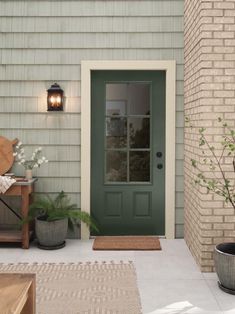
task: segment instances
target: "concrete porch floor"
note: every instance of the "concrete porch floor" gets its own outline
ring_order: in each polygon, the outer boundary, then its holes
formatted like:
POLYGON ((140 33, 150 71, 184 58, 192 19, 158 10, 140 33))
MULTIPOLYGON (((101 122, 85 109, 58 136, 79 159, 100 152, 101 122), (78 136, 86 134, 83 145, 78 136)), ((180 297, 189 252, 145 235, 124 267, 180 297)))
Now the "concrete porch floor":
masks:
POLYGON ((67 244, 65 248, 54 251, 45 251, 39 249, 32 243, 29 250, 23 250, 18 247, 12 247, 0 246, 0 263, 18 263, 26 262, 30 263, 35 262, 41 263, 46 262, 65 263, 72 262, 95 261, 133 261, 136 269, 138 284, 144 314, 231 314, 235 314, 235 296, 229 295, 219 290, 217 286, 217 281, 216 274, 212 273, 201 273, 183 239, 171 240, 161 239, 162 251, 92 251, 92 240, 87 241, 75 240, 67 240, 67 244))

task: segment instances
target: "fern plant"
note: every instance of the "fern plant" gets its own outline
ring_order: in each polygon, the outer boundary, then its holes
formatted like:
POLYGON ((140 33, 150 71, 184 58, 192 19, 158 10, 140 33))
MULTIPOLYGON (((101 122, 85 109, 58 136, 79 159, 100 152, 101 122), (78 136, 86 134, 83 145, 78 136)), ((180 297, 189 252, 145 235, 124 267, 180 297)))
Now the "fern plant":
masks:
POLYGON ((63 219, 68 218, 68 224, 70 229, 74 229, 74 225, 80 225, 80 221, 84 222, 88 227, 90 227, 96 231, 98 231, 96 224, 87 212, 82 211, 78 209, 76 204, 71 204, 69 199, 67 195, 62 190, 54 199, 47 195, 44 197, 39 198, 34 202, 30 206, 28 217, 22 222, 28 222, 33 220, 36 218, 40 220, 48 221, 49 222, 63 219))

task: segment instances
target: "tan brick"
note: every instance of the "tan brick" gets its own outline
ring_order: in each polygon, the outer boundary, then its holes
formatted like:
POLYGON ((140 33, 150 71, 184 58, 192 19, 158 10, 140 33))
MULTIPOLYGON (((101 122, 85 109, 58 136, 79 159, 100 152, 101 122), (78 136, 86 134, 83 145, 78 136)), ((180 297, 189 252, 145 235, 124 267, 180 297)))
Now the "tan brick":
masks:
POLYGON ((229 98, 231 99, 225 99, 225 105, 235 105, 235 99, 233 98, 229 98))
POLYGON ((234 229, 234 224, 232 223, 215 223, 214 225, 213 223, 213 228, 217 230, 230 230, 234 229))
MULTIPOLYGON (((206 38, 213 38, 214 37, 212 32, 208 31, 201 31, 200 36, 205 39, 206 38)), ((230 38, 232 37, 227 37, 230 38)))
POLYGON ((201 230, 211 230, 212 228, 212 223, 201 223, 200 221, 199 226, 201 230))
POLYGON ((213 18, 209 16, 205 16, 201 17, 201 23, 204 24, 209 24, 213 23, 213 18))
POLYGON ((201 233, 202 236, 210 237, 208 236, 215 237, 219 237, 223 235, 223 231, 219 230, 202 230, 201 233))
MULTIPOLYGON (((223 29, 223 25, 221 24, 210 24, 206 23, 208 24, 204 23, 206 24, 202 24, 200 28, 203 31, 222 31, 223 29)), ((228 29, 228 31, 234 30, 232 29, 228 29)), ((202 23, 204 22, 202 21, 201 21, 202 23)))
POLYGON ((235 31, 235 27, 234 23, 232 24, 225 24, 224 27, 225 31, 235 31))
POLYGON ((212 215, 214 216, 201 216, 200 219, 201 222, 207 222, 211 223, 215 222, 220 223, 218 222, 223 222, 223 216, 216 216, 212 215))
POLYGON ((206 259, 212 259, 213 255, 212 257, 212 253, 207 252, 203 252, 201 255, 201 258, 206 259))
POLYGON ((224 10, 224 14, 225 18, 227 16, 235 16, 235 11, 233 10, 226 10, 228 9, 224 10))
POLYGON ((220 61, 220 60, 222 61, 224 57, 223 54, 215 53, 204 53, 200 55, 200 60, 207 60, 216 61, 220 61))
POLYGON ((203 46, 201 48, 201 53, 212 53, 213 51, 213 47, 203 46))
POLYGON ((201 264, 203 266, 213 266, 214 265, 214 261, 211 259, 202 259, 201 264))
POLYGON ((215 61, 214 64, 215 68, 233 68, 234 66, 234 62, 232 61, 215 61))
POLYGON ((224 17, 214 17, 214 23, 223 24, 233 24, 234 22, 234 17, 228 17, 222 16, 224 17))
POLYGON ((212 97, 214 98, 204 98, 200 99, 199 105, 200 104, 201 105, 223 105, 224 101, 223 98, 216 98, 212 97))
POLYGON ((228 97, 226 98, 230 97, 234 97, 234 91, 228 91, 223 90, 219 91, 214 91, 214 96, 217 97, 221 97, 225 98, 228 97))
POLYGON ((228 2, 223 1, 219 2, 213 2, 213 8, 216 9, 234 9, 234 3, 232 2, 228 2))
MULTIPOLYGON (((232 112, 228 113, 224 113, 224 119, 227 119, 225 120, 230 119, 235 119, 235 112, 231 113, 232 112)), ((232 170, 234 169, 229 169, 232 170)))
POLYGON ((229 76, 225 75, 227 76, 215 76, 214 78, 214 82, 222 82, 220 83, 224 82, 226 83, 230 82, 234 82, 235 81, 234 76, 229 76))
POLYGON ((220 75, 222 76, 224 72, 223 71, 222 69, 210 68, 212 69, 200 69, 200 75, 203 76, 211 75, 214 76, 220 76, 220 75))
POLYGON ((214 244, 210 244, 212 245, 203 245, 201 249, 201 252, 213 252, 214 250, 214 246, 215 248, 214 244))
POLYGON ((202 272, 214 272, 213 268, 214 269, 215 268, 208 266, 201 266, 200 269, 202 272))
POLYGON ((216 106, 213 108, 215 112, 219 112, 223 113, 226 112, 230 112, 230 113, 234 112, 234 106, 228 106, 225 105, 221 106, 216 106))
POLYGON ((235 230, 228 230, 230 231, 227 230, 225 231, 224 232, 224 236, 227 237, 235 237, 235 230))
POLYGON ((233 39, 225 39, 224 42, 225 46, 234 46, 235 42, 235 40, 233 39))
POLYGON ((218 53, 226 53, 224 54, 229 53, 233 53, 235 50, 235 48, 232 46, 227 46, 229 47, 223 46, 221 47, 213 47, 213 52, 218 53))
POLYGON ((202 39, 200 43, 201 46, 211 46, 209 47, 218 46, 223 46, 224 42, 223 44, 223 39, 202 39))
POLYGON ((234 38, 234 34, 233 32, 229 32, 223 31, 221 32, 215 31, 213 35, 213 38, 234 38))
POLYGON ((212 215, 213 211, 211 208, 199 208, 198 210, 201 215, 212 215))
POLYGON ((212 238, 208 238, 205 237, 201 238, 200 242, 205 245, 209 245, 212 244, 212 238))
POLYGON ((226 91, 227 90, 234 90, 235 86, 235 83, 225 83, 224 87, 226 91))
POLYGON ((202 10, 201 12, 201 16, 214 16, 212 17, 221 16, 221 18, 224 14, 223 15, 223 10, 218 10, 220 9, 215 10, 211 10, 207 9, 206 10, 202 10))
POLYGON ((202 2, 201 5, 200 9, 212 9, 213 7, 213 3, 211 2, 202 2))
POLYGON ((229 222, 230 223, 234 222, 235 224, 235 216, 225 216, 224 219, 225 222, 229 222))
POLYGON ((222 57, 224 57, 224 60, 233 60, 234 62, 235 58, 235 54, 233 53, 229 54, 226 54, 222 57))
POLYGON ((226 238, 227 237, 223 237, 219 238, 213 238, 213 242, 215 245, 225 242, 234 242, 234 238, 230 237, 226 238))
POLYGON ((213 208, 214 215, 234 215, 234 209, 232 208, 215 208, 214 210, 213 208))
POLYGON ((210 83, 212 84, 208 83, 203 83, 205 84, 201 84, 201 89, 204 90, 222 90, 223 88, 223 84, 219 83, 210 83))
POLYGON ((233 68, 229 68, 231 69, 225 69, 225 75, 235 75, 235 69, 233 68))

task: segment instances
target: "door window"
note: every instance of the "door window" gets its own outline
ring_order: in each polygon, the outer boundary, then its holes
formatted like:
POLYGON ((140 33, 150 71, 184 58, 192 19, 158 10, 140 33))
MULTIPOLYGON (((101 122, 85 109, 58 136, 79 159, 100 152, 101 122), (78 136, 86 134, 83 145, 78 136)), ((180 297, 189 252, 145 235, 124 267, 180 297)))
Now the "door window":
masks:
POLYGON ((151 166, 151 141, 150 137, 151 125, 151 84, 148 82, 128 82, 124 83, 106 83, 105 112, 105 183, 127 183, 150 182, 151 178, 150 172, 151 166))

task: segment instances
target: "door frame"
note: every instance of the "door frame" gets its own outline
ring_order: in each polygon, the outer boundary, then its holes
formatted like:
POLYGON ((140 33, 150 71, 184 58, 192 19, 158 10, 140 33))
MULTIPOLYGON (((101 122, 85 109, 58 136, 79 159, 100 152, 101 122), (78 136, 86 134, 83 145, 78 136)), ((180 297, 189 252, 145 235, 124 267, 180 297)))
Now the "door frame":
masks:
MULTIPOLYGON (((103 61, 91 60, 81 61, 81 209, 86 212, 90 213, 91 181, 90 174, 91 176, 91 70, 162 70, 166 71, 166 128, 165 175, 165 237, 168 239, 175 239, 175 108, 176 86, 176 60, 107 60, 103 61)), ((81 239, 89 239, 90 235, 89 230, 83 222, 81 225, 81 239)))

